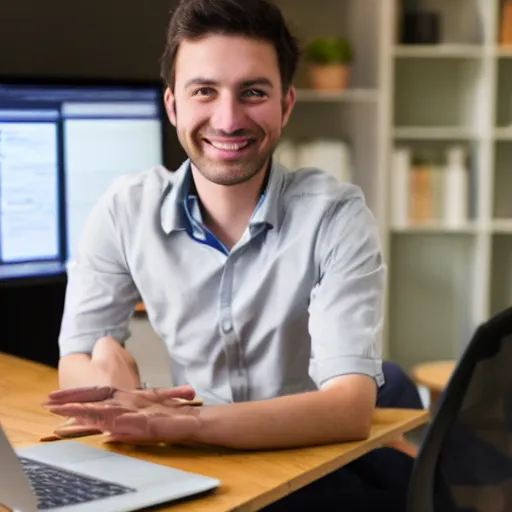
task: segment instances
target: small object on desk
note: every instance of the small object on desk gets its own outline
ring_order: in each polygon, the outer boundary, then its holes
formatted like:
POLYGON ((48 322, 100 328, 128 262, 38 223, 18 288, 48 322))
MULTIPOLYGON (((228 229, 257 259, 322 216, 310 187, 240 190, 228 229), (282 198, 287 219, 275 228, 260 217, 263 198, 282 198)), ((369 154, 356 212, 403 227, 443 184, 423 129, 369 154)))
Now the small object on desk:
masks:
POLYGON ((78 424, 77 424, 73 418, 69 418, 62 423, 59 424, 51 434, 40 438, 40 442, 50 442, 59 440, 76 438, 102 434, 102 430, 95 429, 78 424))
POLYGON ((50 435, 44 436, 39 439, 40 442, 51 442, 59 440, 60 440, 64 439, 54 434, 52 434, 50 435))
POLYGON ((174 398, 175 401, 179 402, 184 405, 195 406, 201 406, 203 405, 203 401, 199 398, 190 400, 188 400, 181 398, 174 398))
POLYGON ((40 442, 51 442, 66 439, 70 439, 89 436, 102 434, 102 431, 90 429, 89 430, 85 430, 78 432, 62 432, 59 434, 57 434, 57 429, 54 433, 40 438, 40 442))

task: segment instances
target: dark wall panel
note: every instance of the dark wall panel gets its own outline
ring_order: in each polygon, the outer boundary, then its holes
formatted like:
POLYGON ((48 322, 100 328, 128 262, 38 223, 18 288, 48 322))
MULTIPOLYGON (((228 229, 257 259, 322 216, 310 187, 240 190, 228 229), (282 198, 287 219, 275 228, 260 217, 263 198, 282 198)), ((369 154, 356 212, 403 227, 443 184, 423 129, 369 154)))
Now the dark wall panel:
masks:
POLYGON ((94 75, 117 77, 158 77, 158 61, 163 47, 168 14, 172 5, 169 0, 90 0, 83 2, 64 0, 0 0, 0 70, 8 72, 53 74, 94 75))

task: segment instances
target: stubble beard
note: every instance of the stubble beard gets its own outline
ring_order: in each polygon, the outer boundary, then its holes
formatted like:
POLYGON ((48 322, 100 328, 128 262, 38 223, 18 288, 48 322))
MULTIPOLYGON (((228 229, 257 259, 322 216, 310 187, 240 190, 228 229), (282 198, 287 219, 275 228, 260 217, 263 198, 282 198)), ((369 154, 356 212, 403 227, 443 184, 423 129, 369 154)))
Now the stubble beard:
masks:
POLYGON ((256 160, 245 162, 226 164, 213 163, 204 158, 191 158, 191 162, 204 178, 213 183, 224 186, 234 186, 248 181, 252 179, 267 167, 271 152, 270 154, 258 157, 256 160))

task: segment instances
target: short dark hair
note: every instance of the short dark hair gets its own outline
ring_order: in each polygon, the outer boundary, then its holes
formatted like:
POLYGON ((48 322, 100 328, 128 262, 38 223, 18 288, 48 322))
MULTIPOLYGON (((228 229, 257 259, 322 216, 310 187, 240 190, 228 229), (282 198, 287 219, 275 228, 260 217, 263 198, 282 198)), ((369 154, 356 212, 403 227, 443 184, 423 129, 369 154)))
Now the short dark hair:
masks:
POLYGON ((180 43, 184 40, 198 40, 210 34, 241 35, 269 42, 274 46, 277 55, 283 91, 287 91, 292 84, 299 58, 300 53, 298 40, 292 35, 279 8, 269 0, 181 0, 170 20, 167 33, 166 46, 161 59, 161 76, 171 90, 174 90, 175 76, 175 61, 180 43))

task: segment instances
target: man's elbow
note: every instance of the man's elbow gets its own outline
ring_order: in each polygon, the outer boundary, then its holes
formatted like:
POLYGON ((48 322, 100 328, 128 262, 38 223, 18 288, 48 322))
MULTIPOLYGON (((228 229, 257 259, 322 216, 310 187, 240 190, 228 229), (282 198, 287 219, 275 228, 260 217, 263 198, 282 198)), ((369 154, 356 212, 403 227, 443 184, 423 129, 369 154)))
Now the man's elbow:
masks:
POLYGON ((370 435, 371 431, 373 414, 373 407, 370 407, 353 417, 353 430, 354 428, 353 437, 353 441, 359 440, 363 440, 367 439, 370 435))
POLYGON ((336 409, 338 416, 338 426, 339 432, 343 432, 344 441, 356 441, 363 440, 369 437, 371 431, 373 416, 376 404, 377 389, 374 380, 362 375, 348 375, 336 378, 324 386, 323 390, 330 395, 331 404, 338 400, 341 406, 336 409))
POLYGON ((352 403, 349 408, 349 412, 344 414, 340 414, 339 422, 340 420, 339 431, 343 433, 344 441, 361 441, 366 439, 370 436, 372 425, 374 406, 370 403, 364 403, 367 401, 363 401, 363 403, 352 403))

